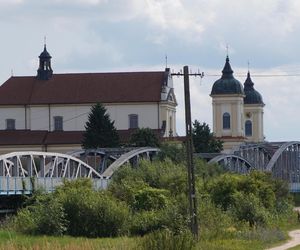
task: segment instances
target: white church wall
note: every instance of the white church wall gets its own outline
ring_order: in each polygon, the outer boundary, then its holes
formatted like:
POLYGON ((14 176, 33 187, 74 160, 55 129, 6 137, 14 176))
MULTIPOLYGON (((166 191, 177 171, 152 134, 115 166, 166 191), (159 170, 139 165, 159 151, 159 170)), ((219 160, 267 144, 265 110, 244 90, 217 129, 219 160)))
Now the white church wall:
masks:
POLYGON ((0 110, 0 129, 2 130, 6 129, 6 119, 14 119, 15 121, 15 125, 16 129, 25 129, 25 111, 24 107, 20 106, 14 106, 12 107, 1 107, 0 110))

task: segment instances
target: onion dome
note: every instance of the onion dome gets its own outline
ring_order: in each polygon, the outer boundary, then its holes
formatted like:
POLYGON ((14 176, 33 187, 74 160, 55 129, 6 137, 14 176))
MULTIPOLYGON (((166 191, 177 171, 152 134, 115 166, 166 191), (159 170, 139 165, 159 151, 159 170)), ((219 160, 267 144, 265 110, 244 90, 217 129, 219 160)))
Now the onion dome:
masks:
POLYGON ((250 76, 250 72, 248 71, 247 77, 245 82, 244 85, 244 89, 245 95, 244 100, 244 104, 260 104, 264 105, 262 97, 260 93, 254 89, 254 84, 250 76))
POLYGON ((244 92, 242 84, 237 80, 235 79, 233 75, 233 71, 229 62, 229 58, 227 55, 226 60, 226 62, 222 71, 222 77, 214 83, 212 88, 211 95, 215 95, 232 94, 237 94, 244 95, 244 92))

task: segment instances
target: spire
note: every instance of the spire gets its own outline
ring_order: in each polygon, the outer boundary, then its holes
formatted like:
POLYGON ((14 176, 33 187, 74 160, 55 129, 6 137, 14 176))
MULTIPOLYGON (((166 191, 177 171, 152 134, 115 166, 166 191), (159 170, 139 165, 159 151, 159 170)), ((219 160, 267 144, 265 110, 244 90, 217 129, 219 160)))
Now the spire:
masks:
POLYGON ((247 76, 246 80, 244 84, 244 90, 250 90, 254 89, 254 83, 253 83, 250 75, 250 71, 248 70, 247 76))
POLYGON ((46 45, 46 40, 44 44, 44 49, 42 53, 40 54, 39 59, 39 67, 37 71, 37 78, 40 80, 48 80, 52 77, 53 71, 51 67, 51 56, 47 50, 46 45))
POLYGON ((233 71, 229 62, 229 58, 227 54, 226 61, 226 62, 222 71, 223 75, 222 74, 222 79, 227 78, 232 78, 233 76, 233 71))

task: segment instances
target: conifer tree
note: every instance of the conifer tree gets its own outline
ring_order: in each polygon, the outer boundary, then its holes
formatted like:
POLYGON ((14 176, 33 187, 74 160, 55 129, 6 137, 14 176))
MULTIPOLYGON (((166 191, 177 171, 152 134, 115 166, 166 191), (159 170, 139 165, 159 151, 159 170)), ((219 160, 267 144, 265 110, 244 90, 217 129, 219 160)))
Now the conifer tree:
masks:
POLYGON ((111 121, 106 109, 102 104, 98 103, 96 105, 92 106, 91 111, 88 116, 88 120, 86 123, 85 128, 86 130, 83 136, 83 140, 82 145, 85 149, 97 148, 102 147, 102 148, 109 147, 117 147, 119 144, 119 137, 116 129, 114 126, 114 121, 111 121))

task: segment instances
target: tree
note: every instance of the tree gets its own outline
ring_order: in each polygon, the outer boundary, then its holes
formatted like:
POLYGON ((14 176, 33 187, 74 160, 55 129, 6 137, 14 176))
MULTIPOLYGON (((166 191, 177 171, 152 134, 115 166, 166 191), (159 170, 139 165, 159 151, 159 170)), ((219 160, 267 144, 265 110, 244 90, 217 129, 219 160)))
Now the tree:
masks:
POLYGON ((160 143, 157 137, 154 133, 152 129, 148 128, 138 128, 136 131, 136 132, 131 135, 130 143, 134 145, 134 146, 141 147, 149 146, 150 147, 158 147, 160 143))
POLYGON ((209 126, 205 122, 201 125, 199 121, 195 120, 193 124, 193 130, 192 132, 193 136, 193 140, 195 151, 198 153, 218 153, 223 150, 223 142, 214 138, 213 134, 210 130, 209 126))
POLYGON ((86 130, 83 136, 83 140, 82 145, 85 149, 103 147, 117 147, 119 144, 119 137, 116 129, 114 126, 114 121, 111 121, 109 115, 107 111, 103 105, 99 103, 95 104, 97 105, 92 106, 91 111, 88 116, 88 120, 86 123, 85 128, 86 130))

